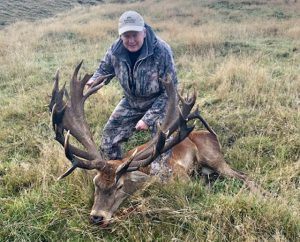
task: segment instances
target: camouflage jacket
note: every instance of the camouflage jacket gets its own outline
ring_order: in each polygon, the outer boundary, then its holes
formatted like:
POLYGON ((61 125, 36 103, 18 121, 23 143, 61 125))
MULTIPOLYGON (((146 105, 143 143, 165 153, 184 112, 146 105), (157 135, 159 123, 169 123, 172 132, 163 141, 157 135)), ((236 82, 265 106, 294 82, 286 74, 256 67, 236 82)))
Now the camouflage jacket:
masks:
POLYGON ((167 96, 160 79, 165 79, 168 74, 177 86, 177 80, 174 62, 171 49, 167 43, 156 36, 150 26, 145 25, 147 33, 141 52, 132 70, 131 69, 130 60, 128 56, 128 52, 123 45, 122 41, 119 37, 110 48, 109 48, 92 78, 94 80, 101 75, 112 74, 118 79, 123 89, 125 98, 130 107, 146 112, 142 119, 147 125, 152 126, 163 113, 166 103, 167 96))

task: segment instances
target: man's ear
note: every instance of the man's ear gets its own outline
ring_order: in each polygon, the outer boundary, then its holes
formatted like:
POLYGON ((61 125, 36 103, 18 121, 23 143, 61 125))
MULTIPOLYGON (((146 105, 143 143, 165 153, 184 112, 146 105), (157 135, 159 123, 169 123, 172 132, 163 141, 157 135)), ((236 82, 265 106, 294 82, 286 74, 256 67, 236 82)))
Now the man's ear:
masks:
POLYGON ((145 26, 143 30, 144 34, 144 38, 146 38, 146 31, 147 33, 145 26))

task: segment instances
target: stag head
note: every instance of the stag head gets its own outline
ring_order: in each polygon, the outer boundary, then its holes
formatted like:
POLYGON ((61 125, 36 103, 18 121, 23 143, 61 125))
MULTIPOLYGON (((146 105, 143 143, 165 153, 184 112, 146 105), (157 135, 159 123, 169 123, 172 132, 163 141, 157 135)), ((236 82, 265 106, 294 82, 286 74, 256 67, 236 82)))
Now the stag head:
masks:
POLYGON ((95 187, 94 198, 94 203, 90 215, 90 219, 93 223, 98 224, 104 227, 108 225, 113 215, 118 209, 121 204, 127 197, 131 195, 142 187, 144 183, 148 180, 149 176, 141 171, 134 171, 132 172, 128 172, 121 176, 119 180, 115 183, 115 174, 111 174, 111 176, 105 173, 100 172, 94 177, 93 182, 95 187))
POLYGON ((191 98, 180 98, 182 102, 182 108, 178 109, 177 95, 173 83, 169 80, 162 81, 165 87, 168 97, 167 106, 167 110, 164 121, 159 125, 157 134, 146 144, 136 148, 121 160, 105 160, 98 150, 91 133, 84 114, 84 104, 88 97, 96 92, 104 86, 106 82, 112 75, 103 76, 97 79, 89 89, 85 90, 85 86, 91 75, 86 75, 80 80, 77 78, 79 70, 82 64, 82 61, 75 69, 73 76, 70 83, 70 95, 66 90, 65 85, 59 90, 59 72, 57 71, 54 80, 54 85, 49 108, 52 114, 52 123, 55 134, 55 138, 64 148, 66 157, 71 161, 72 167, 62 175, 59 180, 69 175, 77 168, 97 171, 96 175, 93 180, 95 188, 94 197, 94 202, 90 216, 90 220, 94 223, 104 227, 108 225, 113 215, 125 199, 141 187, 149 177, 147 170, 152 162, 161 154, 167 151, 187 137, 189 133, 193 130, 193 127, 187 127, 188 116, 195 102, 195 95, 191 98), (82 149, 69 144, 69 138, 71 134, 83 147, 82 149))

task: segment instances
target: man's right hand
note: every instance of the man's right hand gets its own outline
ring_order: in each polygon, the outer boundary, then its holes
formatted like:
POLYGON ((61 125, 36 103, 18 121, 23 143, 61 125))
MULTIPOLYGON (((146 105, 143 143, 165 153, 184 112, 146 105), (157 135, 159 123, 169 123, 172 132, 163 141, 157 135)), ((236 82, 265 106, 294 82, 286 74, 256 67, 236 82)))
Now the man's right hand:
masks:
POLYGON ((139 120, 135 127, 136 130, 139 131, 144 130, 148 130, 149 127, 148 126, 143 120, 139 120))
POLYGON ((91 87, 95 80, 91 79, 89 79, 89 80, 86 84, 86 85, 89 89, 91 87))

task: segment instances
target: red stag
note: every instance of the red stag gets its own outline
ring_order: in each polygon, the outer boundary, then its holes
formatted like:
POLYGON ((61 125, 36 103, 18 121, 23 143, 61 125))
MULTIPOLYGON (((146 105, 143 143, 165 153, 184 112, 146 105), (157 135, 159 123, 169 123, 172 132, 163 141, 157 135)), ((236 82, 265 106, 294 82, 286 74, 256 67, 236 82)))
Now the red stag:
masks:
POLYGON ((168 101, 166 115, 156 134, 150 141, 129 152, 122 160, 105 160, 97 148, 85 118, 84 109, 84 103, 89 96, 96 92, 102 87, 109 76, 104 76, 97 80, 90 89, 85 91, 85 85, 91 76, 86 74, 81 81, 77 78, 82 62, 76 67, 70 83, 70 94, 66 92, 65 85, 59 90, 59 71, 55 74, 52 96, 49 106, 52 116, 52 122, 56 140, 64 146, 66 157, 72 162, 72 167, 59 178, 63 178, 67 176, 77 168, 98 171, 93 180, 95 188, 94 202, 90 216, 91 221, 102 226, 106 226, 124 199, 139 189, 149 177, 151 163, 159 156, 172 148, 170 157, 166 164, 172 171, 172 175, 184 179, 189 178, 193 171, 206 172, 215 172, 223 176, 236 178, 244 182, 252 192, 256 192, 260 189, 242 172, 232 169, 225 161, 221 152, 217 135, 200 115, 197 109, 191 112, 196 100, 196 94, 183 98, 178 94, 181 104, 179 108, 177 97, 177 93, 171 81, 166 80, 162 81, 168 96, 168 101), (193 131, 194 127, 188 127, 187 122, 194 119, 199 119, 208 131, 193 131), (84 148, 84 150, 69 144, 69 135, 75 137, 84 148))

